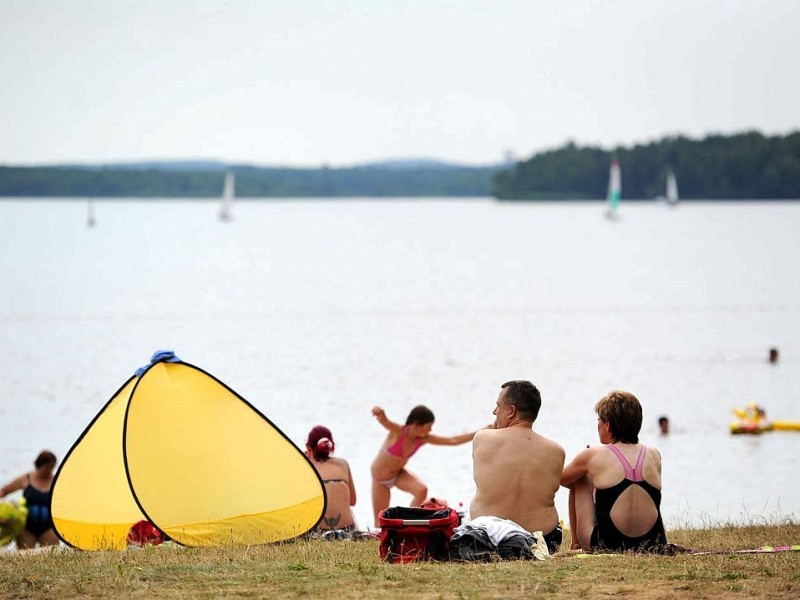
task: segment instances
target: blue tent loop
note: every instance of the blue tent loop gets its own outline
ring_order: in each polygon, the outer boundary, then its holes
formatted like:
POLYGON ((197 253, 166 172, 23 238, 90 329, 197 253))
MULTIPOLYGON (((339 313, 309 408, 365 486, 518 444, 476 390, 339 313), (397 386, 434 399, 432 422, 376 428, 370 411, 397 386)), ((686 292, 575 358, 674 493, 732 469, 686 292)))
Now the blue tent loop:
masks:
POLYGON ((166 362, 175 363, 182 362, 175 354, 173 350, 157 350, 152 356, 149 364, 143 366, 136 370, 135 375, 137 377, 141 377, 145 371, 153 365, 159 362, 166 362))

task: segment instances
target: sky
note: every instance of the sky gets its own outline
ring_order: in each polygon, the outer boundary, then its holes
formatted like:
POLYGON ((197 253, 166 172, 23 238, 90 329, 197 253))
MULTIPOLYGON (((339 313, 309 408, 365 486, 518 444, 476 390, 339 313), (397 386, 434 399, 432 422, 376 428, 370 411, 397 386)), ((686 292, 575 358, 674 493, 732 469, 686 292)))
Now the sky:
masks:
POLYGON ((772 136, 800 130, 800 3, 796 0, 624 0, 613 2, 598 0, 197 0, 0 0, 0 164, 19 165, 197 159, 274 166, 347 166, 385 159, 432 158, 470 165, 494 164, 511 157, 522 159, 569 142, 611 149, 679 134, 698 139, 710 133, 728 134, 755 129, 772 136))

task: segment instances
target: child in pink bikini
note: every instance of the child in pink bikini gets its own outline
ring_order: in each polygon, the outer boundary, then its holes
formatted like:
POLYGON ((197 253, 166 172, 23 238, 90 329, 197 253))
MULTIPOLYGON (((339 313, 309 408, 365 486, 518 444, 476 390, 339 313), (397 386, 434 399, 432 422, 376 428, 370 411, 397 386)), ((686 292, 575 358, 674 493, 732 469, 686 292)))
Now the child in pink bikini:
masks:
POLYGON ((405 468, 408 461, 422 445, 428 443, 438 445, 457 445, 472 441, 476 431, 449 437, 438 436, 430 434, 434 419, 434 414, 429 408, 419 405, 412 409, 407 418, 405 427, 390 420, 381 407, 373 407, 372 413, 383 427, 388 430, 388 434, 371 466, 372 482, 372 494, 375 525, 378 526, 380 511, 389 507, 392 486, 413 495, 411 506, 419 507, 427 497, 428 491, 427 486, 420 479, 405 468))

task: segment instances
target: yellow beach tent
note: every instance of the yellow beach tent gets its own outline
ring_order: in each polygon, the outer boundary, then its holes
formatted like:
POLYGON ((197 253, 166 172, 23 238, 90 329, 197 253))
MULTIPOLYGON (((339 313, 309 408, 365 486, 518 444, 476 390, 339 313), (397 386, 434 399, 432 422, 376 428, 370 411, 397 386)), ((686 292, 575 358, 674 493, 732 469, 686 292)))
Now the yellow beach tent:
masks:
POLYGON ((305 455, 266 417, 243 398, 202 369, 181 361, 170 351, 158 351, 147 366, 139 370, 110 399, 72 447, 57 472, 52 488, 51 511, 56 532, 66 544, 85 550, 120 549, 127 547, 126 537, 133 523, 147 519, 174 541, 187 546, 207 546, 272 543, 298 537, 313 529, 325 513, 327 499, 320 477, 305 455))

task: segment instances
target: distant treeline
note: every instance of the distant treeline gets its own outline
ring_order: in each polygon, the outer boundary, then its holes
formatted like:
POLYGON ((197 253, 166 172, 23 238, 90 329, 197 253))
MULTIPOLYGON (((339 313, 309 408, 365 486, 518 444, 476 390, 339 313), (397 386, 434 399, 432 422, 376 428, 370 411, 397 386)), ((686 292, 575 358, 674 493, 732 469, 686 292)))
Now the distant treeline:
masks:
MULTIPOLYGON (((490 196, 492 176, 498 171, 497 167, 436 166, 413 168, 368 167, 303 169, 291 168, 264 168, 249 166, 231 166, 230 170, 236 174, 236 197, 351 197, 490 196)), ((132 166, 118 167, 0 167, 0 196, 35 197, 43 196, 74 197, 214 197, 222 194, 225 168, 207 170, 197 169, 149 168, 138 170, 132 166)))
POLYGON ((666 175, 671 169, 677 178, 681 199, 800 199, 800 132, 784 136, 766 137, 756 131, 726 136, 716 135, 697 140, 674 136, 645 145, 607 150, 570 144, 555 150, 540 153, 503 171, 500 166, 470 167, 429 161, 385 163, 346 168, 299 168, 228 166, 220 163, 174 162, 95 166, 24 167, 0 166, 0 196, 35 197, 218 197, 222 192, 225 169, 236 172, 236 197, 379 197, 494 196, 501 199, 602 199, 606 193, 610 160, 620 160, 622 175, 622 194, 624 199, 651 199, 665 194, 666 175))
POLYGON ((579 147, 571 143, 556 150, 540 153, 508 170, 499 172, 494 178, 492 194, 499 199, 598 199, 606 196, 610 161, 614 158, 620 161, 622 176, 622 197, 629 199, 651 199, 665 194, 665 182, 668 171, 672 170, 677 178, 681 199, 800 199, 800 132, 784 136, 766 137, 756 131, 727 136, 713 135, 698 141, 682 137, 669 137, 653 143, 626 148, 620 147, 611 151, 590 147, 579 147))

